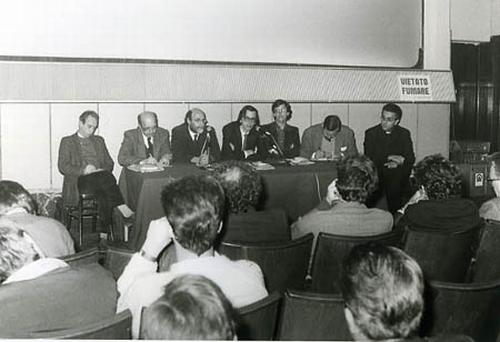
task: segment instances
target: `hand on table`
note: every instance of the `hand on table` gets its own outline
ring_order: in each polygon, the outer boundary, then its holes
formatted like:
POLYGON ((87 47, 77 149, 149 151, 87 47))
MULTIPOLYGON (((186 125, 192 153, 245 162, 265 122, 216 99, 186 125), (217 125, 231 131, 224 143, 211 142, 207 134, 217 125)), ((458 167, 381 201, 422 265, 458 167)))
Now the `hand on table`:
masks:
POLYGON ((157 165, 158 163, 154 157, 151 156, 147 158, 140 161, 139 163, 140 165, 147 164, 152 164, 157 165))

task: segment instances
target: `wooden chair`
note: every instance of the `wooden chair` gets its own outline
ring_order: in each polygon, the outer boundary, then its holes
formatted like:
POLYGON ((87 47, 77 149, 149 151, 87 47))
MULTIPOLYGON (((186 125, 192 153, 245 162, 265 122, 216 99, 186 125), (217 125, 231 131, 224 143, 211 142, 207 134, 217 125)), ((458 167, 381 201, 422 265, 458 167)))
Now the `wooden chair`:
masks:
POLYGON ((246 259, 256 262, 260 267, 264 275, 268 291, 271 292, 276 291, 283 292, 288 288, 292 288, 303 289, 309 261, 314 234, 310 233, 302 237, 288 242, 267 244, 263 245, 255 244, 222 243, 219 248, 219 251, 233 260, 246 259))
POLYGON ((272 340, 276 331, 281 296, 278 292, 273 292, 268 296, 259 301, 238 309, 237 326, 237 335, 239 340, 272 340))
POLYGON ((73 254, 62 257, 61 259, 69 264, 69 265, 74 266, 85 265, 91 263, 102 263, 102 254, 98 247, 95 247, 90 249, 73 254))
POLYGON ((406 226, 403 247, 404 251, 415 259, 421 267, 425 275, 426 279, 439 281, 454 282, 464 282, 473 257, 478 244, 482 224, 467 230, 455 232, 444 232, 438 228, 434 230, 419 230, 406 226))
POLYGON ((65 208, 66 214, 66 222, 69 231, 72 227, 73 218, 78 221, 78 240, 79 246, 82 246, 83 240, 83 231, 84 223, 85 219, 91 219, 91 228, 93 233, 95 233, 97 228, 98 208, 97 200, 94 195, 90 194, 81 193, 79 196, 79 200, 77 206, 68 206, 65 208))
POLYGON ((28 335, 23 334, 23 338, 36 339, 89 339, 93 340, 102 339, 111 339, 116 340, 127 339, 131 339, 131 329, 132 317, 130 311, 126 310, 108 319, 85 326, 76 328, 55 331, 43 332, 35 332, 28 335))
POLYGON ((354 246, 370 242, 375 242, 386 245, 398 246, 401 240, 401 234, 398 230, 386 233, 372 236, 357 237, 336 235, 321 232, 318 236, 313 258, 311 277, 312 275, 311 290, 316 292, 331 293, 340 293, 339 278, 343 260, 354 246))
POLYGON ((326 294, 288 290, 284 295, 276 339, 281 340, 352 340, 344 314, 344 301, 340 295, 326 294))
POLYGON ((496 279, 500 279, 500 221, 487 220, 485 226, 483 227, 479 244, 470 273, 473 283, 480 282, 492 281, 496 279))
POLYGON ((468 335, 477 341, 495 341, 499 332, 500 320, 500 280, 484 283, 451 283, 432 281, 428 285, 425 297, 426 303, 426 309, 423 316, 422 323, 422 331, 425 336, 431 336, 444 333, 455 333, 468 335))
POLYGON ((104 268, 110 270, 114 278, 118 279, 134 253, 135 252, 130 250, 114 247, 108 246, 105 253, 103 264, 104 268))

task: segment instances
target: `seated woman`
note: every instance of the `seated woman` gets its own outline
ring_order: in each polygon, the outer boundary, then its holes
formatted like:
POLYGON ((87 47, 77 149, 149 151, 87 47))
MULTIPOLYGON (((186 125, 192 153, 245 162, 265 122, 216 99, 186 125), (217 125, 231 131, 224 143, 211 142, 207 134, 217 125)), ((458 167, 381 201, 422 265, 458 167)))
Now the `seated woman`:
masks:
POLYGON ((486 202, 480 207, 479 212, 480 216, 486 219, 496 220, 500 221, 500 152, 494 152, 489 158, 490 162, 489 175, 488 180, 490 181, 496 197, 486 202))
POLYGON ((228 212, 224 221, 224 230, 221 235, 223 241, 241 242, 256 242, 285 241, 290 239, 290 235, 288 221, 285 212, 281 209, 275 209, 259 211, 256 210, 259 204, 263 189, 261 177, 252 167, 245 163, 240 161, 227 161, 214 165, 216 179, 220 182, 225 192, 228 212))
POLYGON ((6 216, 12 221, 18 224, 34 241, 40 247, 44 257, 59 257, 75 253, 74 243, 66 227, 56 220, 48 217, 40 216, 36 216, 36 204, 32 197, 24 187, 15 181, 4 180, 0 182, 0 216, 6 216))
POLYGON ((431 230, 438 229, 442 230, 455 231, 466 230, 480 224, 480 219, 478 209, 474 202, 468 199, 461 198, 462 183, 459 169, 448 160, 439 154, 435 154, 426 157, 416 164, 413 169, 413 176, 418 189, 405 206, 397 212, 402 213, 401 223, 418 229, 431 230))

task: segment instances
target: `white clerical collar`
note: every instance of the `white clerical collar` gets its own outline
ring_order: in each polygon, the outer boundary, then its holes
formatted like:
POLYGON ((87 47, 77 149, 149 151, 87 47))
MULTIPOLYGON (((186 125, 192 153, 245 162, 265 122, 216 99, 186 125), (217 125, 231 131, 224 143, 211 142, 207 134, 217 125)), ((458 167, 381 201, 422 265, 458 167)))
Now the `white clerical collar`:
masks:
POLYGON ((9 276, 2 284, 5 284, 14 282, 34 279, 57 269, 69 266, 67 263, 62 260, 54 258, 43 258, 32 262, 22 267, 9 276))
POLYGON ((82 139, 87 139, 88 137, 87 138, 82 136, 79 132, 78 130, 77 132, 77 136, 82 139))

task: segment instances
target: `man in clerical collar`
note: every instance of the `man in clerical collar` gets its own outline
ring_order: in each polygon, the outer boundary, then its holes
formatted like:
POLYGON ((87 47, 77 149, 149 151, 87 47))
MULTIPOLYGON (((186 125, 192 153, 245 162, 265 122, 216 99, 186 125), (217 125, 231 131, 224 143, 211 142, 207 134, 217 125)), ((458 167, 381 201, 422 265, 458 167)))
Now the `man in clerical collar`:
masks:
POLYGON ((409 188, 409 177, 415 158, 410 132, 399 125, 402 117, 402 111, 400 107, 393 103, 389 103, 383 106, 381 113, 381 123, 365 131, 364 152, 377 166, 380 182, 380 190, 372 200, 377 201, 381 196, 385 195, 389 211, 393 213, 401 207, 402 203, 406 203, 406 198, 411 192, 409 188))

